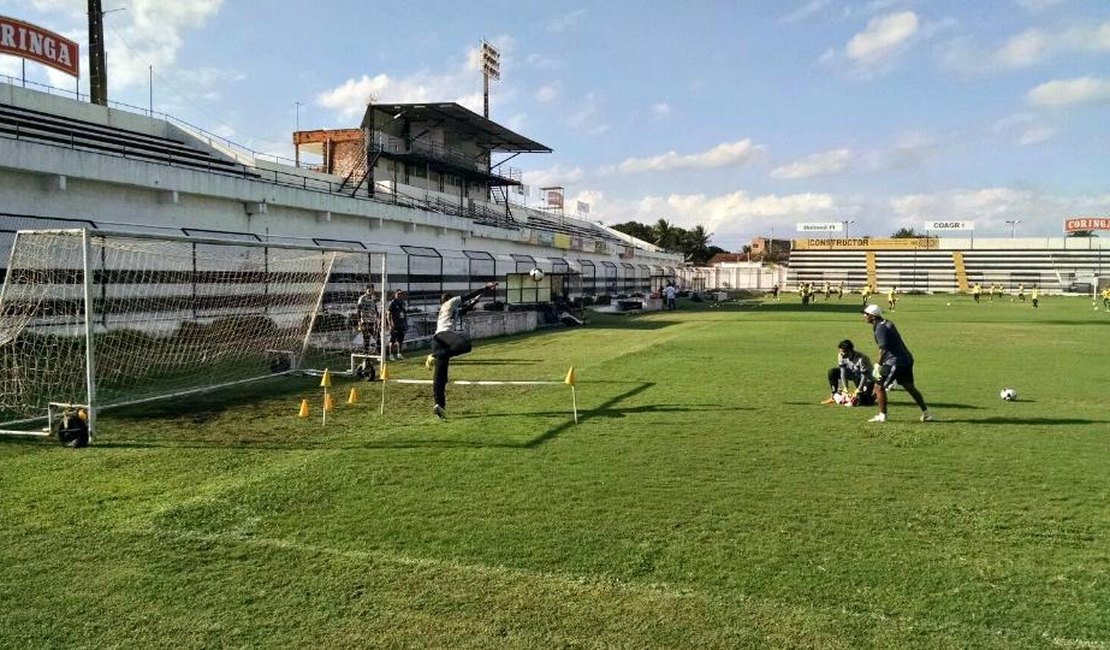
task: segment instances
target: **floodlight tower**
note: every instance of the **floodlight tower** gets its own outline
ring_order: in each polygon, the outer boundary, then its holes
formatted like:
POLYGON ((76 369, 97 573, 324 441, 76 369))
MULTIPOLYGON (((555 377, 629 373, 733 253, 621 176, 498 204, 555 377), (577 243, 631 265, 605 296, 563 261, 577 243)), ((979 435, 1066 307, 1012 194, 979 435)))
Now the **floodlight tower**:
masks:
POLYGON ((90 77, 90 101, 95 104, 107 106, 107 75, 103 31, 103 20, 104 12, 100 0, 88 0, 89 53, 90 77))
POLYGON ((483 76, 483 105, 484 111, 483 116, 488 119, 490 114, 489 107, 489 91, 491 79, 500 80, 500 52, 496 47, 483 39, 481 43, 481 61, 483 76))

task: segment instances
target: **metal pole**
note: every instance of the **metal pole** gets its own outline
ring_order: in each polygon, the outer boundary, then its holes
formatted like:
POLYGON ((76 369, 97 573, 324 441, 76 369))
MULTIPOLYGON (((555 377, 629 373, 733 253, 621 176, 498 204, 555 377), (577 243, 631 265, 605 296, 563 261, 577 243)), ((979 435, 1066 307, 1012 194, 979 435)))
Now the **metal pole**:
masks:
POLYGON ((90 441, 95 433, 96 410, 94 405, 96 389, 95 384, 95 377, 93 327, 93 308, 91 287, 92 283, 91 252, 91 241, 88 230, 82 230, 82 238, 84 257, 84 305, 86 352, 86 395, 88 410, 88 425, 90 441))
POLYGON ((153 116, 153 66, 149 64, 148 69, 149 78, 148 76, 149 98, 149 113, 152 118, 153 116))

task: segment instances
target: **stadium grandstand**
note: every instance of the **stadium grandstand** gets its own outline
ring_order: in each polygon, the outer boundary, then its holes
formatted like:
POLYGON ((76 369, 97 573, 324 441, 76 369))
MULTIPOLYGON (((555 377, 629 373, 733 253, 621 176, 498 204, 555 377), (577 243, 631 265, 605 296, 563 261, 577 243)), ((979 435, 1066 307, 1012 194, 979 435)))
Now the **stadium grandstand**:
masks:
POLYGON ((966 292, 976 284, 1001 287, 1005 290, 1036 287, 1047 293, 1089 293, 1105 282, 1110 272, 1110 249, 1098 237, 1067 237, 991 239, 918 237, 902 239, 863 238, 847 240, 827 239, 796 239, 791 252, 787 286, 792 288, 801 283, 843 282, 847 288, 858 289, 866 284, 883 289, 894 287, 903 292, 947 293, 966 292))
MULTIPOLYGON (((465 290, 495 280, 503 284, 491 298, 519 311, 538 311, 555 295, 572 302, 589 302, 601 296, 628 297, 647 294, 676 279, 682 258, 597 223, 563 212, 561 205, 529 207, 519 171, 505 164, 517 155, 552 152, 549 148, 455 103, 369 104, 358 127, 292 133, 297 159, 285 160, 260 154, 172 117, 125 106, 92 104, 48 87, 28 88, 7 77, 0 94, 0 267, 6 266, 15 231, 26 229, 69 228, 197 237, 388 253, 388 286, 408 291, 411 308, 421 313, 434 311, 442 291, 465 290), (544 291, 519 290, 520 280, 537 267, 546 272, 544 291)), ((347 278, 349 285, 329 292, 337 305, 348 299, 351 307, 365 282, 381 282, 382 273, 370 268, 364 276, 347 278)))

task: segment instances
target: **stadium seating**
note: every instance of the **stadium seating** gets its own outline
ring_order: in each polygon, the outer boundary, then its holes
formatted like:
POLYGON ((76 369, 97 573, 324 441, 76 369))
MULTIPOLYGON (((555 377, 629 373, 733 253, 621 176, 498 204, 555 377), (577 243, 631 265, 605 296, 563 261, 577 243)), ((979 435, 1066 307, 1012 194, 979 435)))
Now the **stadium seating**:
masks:
POLYGON ((211 172, 254 177, 258 174, 242 164, 216 156, 209 150, 191 146, 183 141, 148 134, 115 126, 97 123, 12 105, 0 104, 0 135, 21 140, 27 140, 99 153, 177 166, 202 169, 211 172))
MULTIPOLYGON (((1078 279, 1098 276, 1110 272, 1110 250, 1095 248, 1086 249, 1064 248, 990 248, 976 240, 977 248, 908 251, 874 250, 876 288, 883 291, 892 286, 906 292, 912 291, 948 293, 960 290, 960 266, 969 286, 978 283, 985 287, 996 284, 1008 290, 1024 285, 1028 289, 1035 285, 1048 292, 1065 291, 1078 279)), ((791 253, 787 285, 792 288, 803 282, 812 282, 816 284, 844 282, 846 287, 857 290, 868 281, 867 250, 796 250, 791 253)))

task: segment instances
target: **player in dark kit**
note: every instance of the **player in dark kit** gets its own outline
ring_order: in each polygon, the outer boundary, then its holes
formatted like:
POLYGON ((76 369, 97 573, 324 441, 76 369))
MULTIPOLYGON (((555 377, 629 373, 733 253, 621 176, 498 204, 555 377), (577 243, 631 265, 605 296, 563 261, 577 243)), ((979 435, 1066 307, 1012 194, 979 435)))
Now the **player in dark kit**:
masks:
POLYGON ((922 395, 915 386, 913 371, 914 359, 892 322, 883 318, 881 309, 878 305, 870 304, 863 311, 867 322, 872 326, 876 343, 879 348, 879 375, 875 391, 880 412, 869 421, 876 422, 885 422, 887 418, 887 391, 896 382, 912 397, 921 410, 920 421, 925 422, 934 420, 922 395))
POLYGON ((400 360, 404 358, 401 353, 407 327, 407 306, 404 299, 406 294, 401 290, 397 290, 388 305, 386 315, 387 321, 386 323, 390 333, 389 354, 389 360, 400 360))

